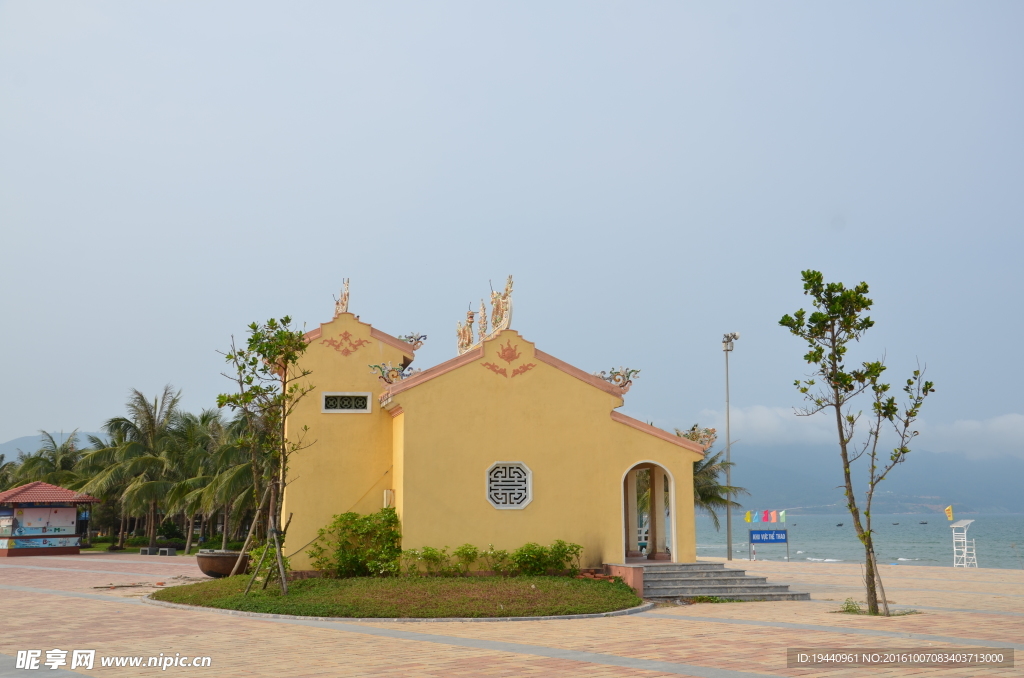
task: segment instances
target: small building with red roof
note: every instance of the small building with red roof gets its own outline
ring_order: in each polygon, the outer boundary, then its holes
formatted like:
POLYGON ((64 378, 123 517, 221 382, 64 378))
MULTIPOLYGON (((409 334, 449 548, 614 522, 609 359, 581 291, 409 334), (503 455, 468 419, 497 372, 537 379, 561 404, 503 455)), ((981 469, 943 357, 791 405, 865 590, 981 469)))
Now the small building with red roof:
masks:
POLYGON ((101 500, 84 494, 39 481, 0 492, 0 557, 79 554, 81 534, 78 516, 78 505, 97 503, 101 500))

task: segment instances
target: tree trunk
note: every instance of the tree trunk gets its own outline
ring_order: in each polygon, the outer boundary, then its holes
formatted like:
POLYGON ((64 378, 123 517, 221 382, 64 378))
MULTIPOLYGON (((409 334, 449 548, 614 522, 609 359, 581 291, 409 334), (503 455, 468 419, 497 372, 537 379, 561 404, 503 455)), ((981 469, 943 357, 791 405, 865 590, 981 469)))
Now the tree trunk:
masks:
MULTIPOLYGON (((859 510, 857 506, 852 481, 852 477, 848 452, 848 441, 844 431, 842 407, 845 401, 844 394, 836 384, 832 388, 833 406, 839 439, 841 460, 843 465, 845 492, 847 507, 852 517, 856 534, 866 549, 866 574, 865 578, 866 596, 869 614, 878 614, 878 605, 875 591, 874 570, 871 564, 872 547, 870 533, 864 531, 859 510)), ((837 346, 833 332, 832 343, 832 355, 837 355, 837 346)), ((833 361, 832 369, 838 371, 839 366, 833 361)))
MULTIPOLYGON (((283 562, 283 556, 278 531, 279 522, 272 511, 268 523, 268 529, 273 538, 279 575, 281 580, 281 587, 282 595, 288 595, 288 590, 286 574, 283 562)), ((271 487, 271 496, 269 509, 273 510, 278 499, 278 491, 277 483, 272 482, 271 487)))
POLYGON ((187 525, 187 531, 185 549, 185 555, 190 555, 193 537, 195 514, 190 512, 187 525))
POLYGON ((150 501, 150 517, 148 521, 149 545, 150 548, 156 548, 157 524, 156 501, 150 501))
POLYGON ((126 513, 122 511, 119 536, 118 539, 117 546, 119 549, 124 548, 124 543, 126 534, 126 530, 128 521, 128 517, 126 513))
POLYGON ((229 505, 225 504, 223 512, 223 518, 222 541, 221 550, 226 550, 228 538, 229 524, 229 505))

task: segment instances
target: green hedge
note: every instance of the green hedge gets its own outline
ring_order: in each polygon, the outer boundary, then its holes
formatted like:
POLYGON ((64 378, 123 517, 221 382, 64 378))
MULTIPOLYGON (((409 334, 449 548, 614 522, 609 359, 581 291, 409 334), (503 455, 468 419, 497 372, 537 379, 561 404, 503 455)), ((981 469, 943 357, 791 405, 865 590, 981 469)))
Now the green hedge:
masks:
POLYGON ((518 575, 531 576, 550 574, 578 575, 583 546, 556 539, 549 547, 529 542, 511 552, 495 549, 492 544, 482 550, 471 544, 463 544, 449 554, 447 545, 441 549, 430 547, 402 551, 400 523, 394 508, 386 508, 376 513, 363 516, 352 512, 336 515, 330 525, 319 530, 318 537, 307 551, 314 568, 329 577, 394 576, 403 572, 410 575, 423 573, 440 576, 465 576, 475 569, 508 576, 518 575))
POLYGON ((442 549, 427 547, 405 550, 402 555, 406 572, 410 574, 423 573, 441 576, 465 576, 478 564, 483 566, 475 569, 488 571, 505 576, 538 576, 548 574, 566 574, 573 576, 579 573, 583 546, 557 539, 548 547, 533 542, 527 543, 511 552, 496 549, 491 545, 484 551, 470 544, 464 544, 449 554, 447 546, 442 549))

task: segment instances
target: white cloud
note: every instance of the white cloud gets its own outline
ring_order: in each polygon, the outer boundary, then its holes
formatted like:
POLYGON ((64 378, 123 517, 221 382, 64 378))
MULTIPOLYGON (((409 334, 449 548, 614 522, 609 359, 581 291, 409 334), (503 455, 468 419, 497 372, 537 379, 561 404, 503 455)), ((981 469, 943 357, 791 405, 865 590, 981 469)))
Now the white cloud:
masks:
MULTIPOLYGON (((923 419, 916 428, 921 432, 913 447, 934 452, 963 454, 971 458, 984 458, 1012 456, 1024 458, 1024 414, 1010 413, 982 420, 959 420, 949 423, 932 423, 923 419)), ((834 420, 824 413, 808 417, 797 416, 791 408, 756 406, 731 409, 732 440, 751 445, 810 445, 835 444, 836 433, 834 420)), ((724 411, 704 410, 699 414, 701 425, 718 428, 720 444, 725 442, 724 411)))
POLYGON ((957 420, 951 423, 930 426, 924 421, 919 429, 922 433, 920 446, 937 452, 961 453, 973 458, 988 458, 1000 456, 1011 456, 1024 458, 1024 414, 1010 413, 983 420, 957 420))
MULTIPOLYGON (((801 444, 799 445, 831 443, 835 441, 835 432, 834 423, 823 414, 806 417, 797 416, 791 408, 756 406, 731 409, 731 430, 733 441, 741 440, 744 444, 768 445, 801 444)), ((700 414, 701 426, 712 426, 718 429, 720 443, 725 443, 725 424, 724 411, 704 410, 700 414)))

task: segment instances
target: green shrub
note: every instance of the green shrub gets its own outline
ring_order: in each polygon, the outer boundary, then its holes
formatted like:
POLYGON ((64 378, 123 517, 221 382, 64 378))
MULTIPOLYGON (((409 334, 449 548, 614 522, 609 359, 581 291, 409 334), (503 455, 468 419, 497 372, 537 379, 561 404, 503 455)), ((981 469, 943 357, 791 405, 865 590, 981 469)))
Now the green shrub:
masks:
POLYGON ((163 521, 157 529, 157 534, 167 539, 180 540, 185 541, 185 535, 174 521, 168 519, 163 521))
POLYGON ((457 567, 460 574, 464 576, 468 574, 473 564, 479 560, 480 554, 480 550, 476 547, 467 543, 458 547, 452 554, 457 561, 457 567))
POLYGON ((488 548, 479 553, 479 559, 485 563, 484 569, 493 573, 507 576, 511 571, 510 557, 508 551, 495 549, 493 544, 488 544, 488 548))
POLYGON ((510 560, 513 570, 516 574, 530 576, 537 576, 546 574, 549 567, 550 554, 548 549, 536 543, 528 542, 511 553, 510 560))
POLYGON ((91 542, 95 544, 106 543, 116 543, 116 537, 108 536, 98 536, 91 538, 91 542))
POLYGON ((405 571, 409 574, 415 574, 425 571, 428 575, 441 576, 464 576, 468 575, 473 564, 479 559, 480 553, 478 548, 468 543, 462 545, 449 554, 447 545, 442 550, 427 546, 420 549, 410 549, 403 551, 402 557, 405 563, 405 571))
MULTIPOLYGON (((268 542, 250 549, 249 554, 249 559, 246 572, 250 574, 254 573, 262 557, 263 561, 259 569, 258 575, 265 578, 268 581, 278 581, 280 577, 276 555, 277 549, 273 544, 268 542), (263 556, 266 551, 266 557, 263 556)), ((282 559, 284 567, 286 573, 292 570, 289 558, 282 555, 282 559)))
MULTIPOLYGON (((186 541, 182 540, 157 540, 157 548, 174 548, 180 550, 184 550, 186 541)), ((125 539, 125 545, 129 547, 145 547, 149 545, 149 539, 146 537, 131 537, 125 539)))
POLYGON ((543 575, 551 571, 561 573, 566 571, 573 576, 579 573, 580 558, 583 550, 581 545, 566 542, 562 540, 556 540, 551 546, 545 547, 535 543, 528 543, 515 550, 509 557, 513 572, 517 574, 530 576, 543 575))
POLYGON ((319 531, 317 538, 307 552, 315 569, 330 577, 390 576, 399 574, 402 553, 400 523, 394 508, 385 508, 378 512, 364 516, 351 512, 334 516, 332 523, 319 531))
POLYGON ((424 570, 428 575, 439 576, 455 576, 460 574, 458 566, 453 564, 450 556, 447 552, 447 546, 442 549, 438 549, 428 546, 421 549, 411 549, 403 551, 402 557, 406 564, 406 573, 411 574, 417 574, 424 570))
POLYGON ((558 571, 568 571, 570 576, 575 576, 579 574, 580 570, 580 561, 583 549, 581 545, 573 543, 568 543, 562 540, 556 540, 548 549, 549 559, 548 564, 549 568, 558 571))

